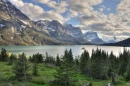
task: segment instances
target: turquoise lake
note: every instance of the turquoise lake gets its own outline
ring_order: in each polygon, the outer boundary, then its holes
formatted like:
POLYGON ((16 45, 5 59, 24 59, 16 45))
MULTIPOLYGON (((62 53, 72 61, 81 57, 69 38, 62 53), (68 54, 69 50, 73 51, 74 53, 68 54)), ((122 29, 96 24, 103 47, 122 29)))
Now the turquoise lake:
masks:
MULTIPOLYGON (((90 54, 91 56, 92 49, 97 49, 97 48, 107 51, 109 54, 112 50, 113 52, 117 57, 121 51, 122 53, 124 48, 123 47, 109 46, 104 46, 88 45, 43 45, 41 46, 0 46, 0 50, 2 48, 4 48, 8 51, 6 52, 17 54, 19 54, 23 52, 27 55, 29 56, 37 53, 44 54, 44 56, 47 51, 49 55, 56 56, 58 53, 60 56, 63 55, 65 50, 67 49, 69 49, 67 50, 72 49, 73 55, 74 57, 80 55, 81 55, 81 54, 84 50, 85 48, 90 54)), ((126 48, 130 50, 130 48, 128 47, 126 48)))

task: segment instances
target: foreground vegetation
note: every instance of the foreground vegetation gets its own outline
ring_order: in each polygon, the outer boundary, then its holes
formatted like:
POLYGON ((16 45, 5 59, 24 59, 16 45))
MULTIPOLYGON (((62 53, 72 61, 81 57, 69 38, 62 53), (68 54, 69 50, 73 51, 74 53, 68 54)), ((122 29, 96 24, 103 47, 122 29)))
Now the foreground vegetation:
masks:
POLYGON ((32 56, 31 56, 27 59, 25 54, 17 55, 19 56, 13 55, 13 54, 9 56, 4 48, 1 50, 0 59, 0 86, 86 86, 84 85, 93 86, 106 86, 109 82, 113 86, 130 86, 129 79, 130 81, 130 60, 129 62, 130 54, 128 50, 124 49, 124 52, 119 54, 119 57, 116 57, 112 52, 109 56, 105 51, 99 49, 95 50, 92 51, 92 53, 91 58, 89 54, 86 50, 82 53, 82 55, 74 59, 71 50, 66 50, 63 56, 61 57, 57 56, 56 58, 49 56, 46 52, 46 57, 41 54, 36 54, 32 56))

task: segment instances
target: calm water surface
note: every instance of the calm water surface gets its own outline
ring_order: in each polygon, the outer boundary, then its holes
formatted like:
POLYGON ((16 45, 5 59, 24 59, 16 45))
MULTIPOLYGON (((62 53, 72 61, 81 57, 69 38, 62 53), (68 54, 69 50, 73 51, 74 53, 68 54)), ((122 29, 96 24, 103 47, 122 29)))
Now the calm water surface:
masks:
MULTIPOLYGON (((86 49, 90 54, 91 56, 92 49, 97 49, 97 47, 100 49, 107 51, 109 54, 112 50, 113 52, 117 57, 119 53, 122 52, 123 52, 123 47, 107 46, 102 46, 86 45, 67 45, 69 46, 63 45, 44 45, 42 46, 0 46, 0 51, 1 49, 1 48, 5 48, 7 51, 8 52, 16 54, 22 53, 23 52, 27 54, 28 56, 31 55, 38 53, 44 54, 44 56, 47 51, 49 55, 56 56, 58 53, 60 56, 63 55, 65 50, 67 49, 69 49, 67 50, 72 49, 73 55, 74 56, 76 56, 81 55, 81 54, 84 50, 82 48, 86 49)), ((128 47, 126 48, 130 50, 130 48, 128 47)))

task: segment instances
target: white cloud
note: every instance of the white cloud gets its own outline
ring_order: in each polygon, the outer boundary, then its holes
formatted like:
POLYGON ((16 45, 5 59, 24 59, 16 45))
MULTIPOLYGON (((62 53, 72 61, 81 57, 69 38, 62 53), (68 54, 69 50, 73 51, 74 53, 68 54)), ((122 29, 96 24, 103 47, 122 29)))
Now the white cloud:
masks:
POLYGON ((99 9, 101 13, 106 7, 103 5, 101 5, 99 9))
MULTIPOLYGON (((41 3, 46 5, 51 8, 53 9, 45 12, 44 9, 37 5, 35 5, 31 3, 25 3, 21 0, 11 0, 11 2, 17 6, 20 10, 32 19, 42 19, 53 20, 57 20, 63 23, 70 19, 74 17, 77 17, 80 22, 80 25, 83 30, 91 30, 99 32, 103 34, 105 35, 103 36, 109 36, 113 37, 114 35, 121 39, 125 38, 129 36, 130 29, 130 26, 127 26, 127 25, 130 21, 130 1, 128 0, 120 0, 120 2, 117 6, 116 9, 117 13, 114 14, 114 13, 107 14, 107 15, 103 13, 103 10, 109 11, 110 13, 111 9, 109 8, 107 8, 103 5, 101 5, 103 1, 104 0, 59 0, 57 4, 56 0, 35 0, 35 2, 41 3), (68 18, 65 18, 61 15, 67 11, 68 13, 68 18), (101 6, 99 8, 100 11, 96 11, 93 6, 95 6, 97 5, 101 6), (123 38, 120 38, 121 37, 123 38)), ((116 1, 118 0, 113 0, 116 1)))
MULTIPOLYGON (((118 12, 114 14, 112 13, 111 13, 108 15, 102 13, 103 10, 106 9, 105 6, 100 6, 100 12, 91 11, 90 15, 92 16, 85 15, 82 17, 80 17, 80 21, 82 25, 83 24, 84 26, 83 31, 84 29, 89 30, 91 30, 99 32, 107 36, 111 36, 111 37, 115 35, 117 36, 118 40, 119 40, 130 37, 130 26, 126 25, 130 22, 130 4, 129 0, 121 0, 119 4, 118 4, 116 9, 117 11, 118 12), (96 13, 93 13, 94 12, 96 13)), ((110 11, 110 8, 107 8, 108 11, 110 11)))
POLYGON ((126 15, 124 14, 129 14, 130 12, 130 1, 128 0, 121 0, 116 9, 117 9, 118 14, 121 16, 126 15))
POLYGON ((95 0, 97 1, 93 0, 70 0, 68 1, 69 7, 69 9, 74 11, 78 13, 76 14, 89 15, 91 14, 91 11, 93 11, 93 7, 91 7, 99 4, 102 3, 103 0, 95 0))
POLYGON ((34 20, 40 19, 40 17, 44 12, 44 10, 40 7, 37 5, 35 5, 31 3, 25 3, 21 0, 10 0, 13 4, 25 14, 30 18, 34 20))
POLYGON ((54 1, 48 0, 37 0, 40 2, 41 1, 43 3, 48 3, 48 6, 52 7, 56 10, 51 10, 46 12, 45 10, 44 12, 44 9, 37 5, 35 5, 31 3, 26 3, 21 0, 10 0, 13 4, 25 14, 30 18, 34 20, 39 20, 43 19, 44 21, 44 19, 51 20, 57 20, 62 23, 68 20, 68 19, 65 18, 60 14, 66 11, 66 7, 65 9, 66 3, 64 2, 59 3, 59 4, 54 1), (60 7, 62 8, 59 8, 60 7))
POLYGON ((62 23, 68 20, 69 19, 64 18, 63 16, 56 12, 52 10, 50 11, 48 11, 43 14, 41 18, 43 19, 52 20, 57 20, 61 23, 62 23))
POLYGON ((69 5, 64 1, 62 1, 58 3, 56 1, 50 0, 35 0, 35 2, 39 2, 40 3, 45 4, 50 7, 54 9, 57 13, 63 13, 68 9, 66 7, 69 5))
POLYGON ((107 7, 107 11, 110 11, 112 9, 108 8, 107 7))

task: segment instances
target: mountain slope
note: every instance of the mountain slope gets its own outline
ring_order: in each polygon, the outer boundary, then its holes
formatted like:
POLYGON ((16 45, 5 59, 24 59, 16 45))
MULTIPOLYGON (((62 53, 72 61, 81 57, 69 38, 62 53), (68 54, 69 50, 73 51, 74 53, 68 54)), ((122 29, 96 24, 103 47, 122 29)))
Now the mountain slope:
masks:
POLYGON ((89 31, 84 34, 84 38, 94 43, 95 44, 104 44, 105 42, 101 39, 99 37, 97 32, 89 31))
POLYGON ((13 5, 8 1, 6 0, 0 0, 0 27, 1 25, 0 30, 0 44, 7 45, 33 45, 50 44, 60 44, 61 42, 42 33, 38 31, 37 27, 34 25, 34 21, 32 21, 25 15, 13 5))
POLYGON ((0 44, 3 45, 36 45, 53 44, 84 44, 91 43, 84 39, 83 40, 82 35, 83 35, 80 29, 81 28, 74 27, 71 25, 63 25, 59 22, 55 20, 51 21, 45 20, 33 21, 30 19, 13 5, 13 4, 6 0, 0 0, 0 35, 0 44))
POLYGON ((56 39, 65 43, 68 42, 66 43, 73 44, 81 44, 90 43, 88 41, 82 38, 83 35, 80 28, 76 27, 71 26, 73 25, 67 24, 63 25, 59 22, 55 20, 50 21, 44 20, 40 20, 39 22, 38 20, 35 24, 39 27, 43 28, 44 31, 47 31, 50 36, 56 39))
POLYGON ((116 43, 112 43, 106 44, 104 45, 115 46, 119 46, 130 47, 130 38, 129 38, 127 39, 126 39, 122 41, 116 43))

